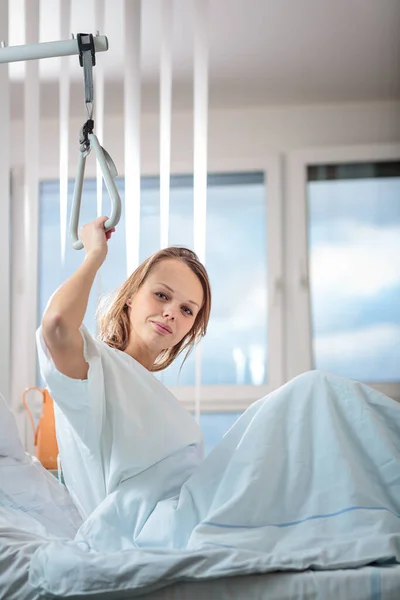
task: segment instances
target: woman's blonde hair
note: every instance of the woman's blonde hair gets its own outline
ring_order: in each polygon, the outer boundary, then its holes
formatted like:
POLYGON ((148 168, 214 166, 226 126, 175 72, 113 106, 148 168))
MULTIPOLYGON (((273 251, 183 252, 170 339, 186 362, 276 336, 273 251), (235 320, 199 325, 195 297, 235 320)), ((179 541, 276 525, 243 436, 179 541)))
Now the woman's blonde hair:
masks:
POLYGON ((203 289, 203 303, 196 317, 192 328, 182 340, 174 346, 161 352, 153 365, 152 371, 161 371, 170 365, 180 353, 187 349, 184 362, 197 342, 205 335, 209 319, 211 307, 211 289, 209 280, 206 270, 194 252, 184 247, 170 247, 157 252, 145 260, 134 272, 117 291, 107 308, 101 307, 98 312, 99 338, 111 347, 124 351, 128 345, 130 334, 130 327, 129 308, 126 301, 138 291, 155 265, 166 259, 177 259, 186 264, 199 279, 203 289))

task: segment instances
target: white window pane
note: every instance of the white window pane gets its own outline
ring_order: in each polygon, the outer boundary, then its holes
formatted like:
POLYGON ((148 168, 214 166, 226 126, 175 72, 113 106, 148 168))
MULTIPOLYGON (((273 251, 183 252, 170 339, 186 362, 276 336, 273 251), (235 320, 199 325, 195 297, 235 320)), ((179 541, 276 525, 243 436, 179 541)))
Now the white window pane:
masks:
POLYGON ((263 174, 238 175, 232 178, 228 176, 208 187, 207 234, 206 259, 213 292, 213 306, 208 332, 203 343, 203 384, 240 384, 261 385, 267 382, 267 281, 266 198, 263 174))
POLYGON ((315 367, 348 377, 369 382, 400 382, 400 163, 379 163, 374 164, 310 167, 309 172, 308 196, 311 308, 315 367))

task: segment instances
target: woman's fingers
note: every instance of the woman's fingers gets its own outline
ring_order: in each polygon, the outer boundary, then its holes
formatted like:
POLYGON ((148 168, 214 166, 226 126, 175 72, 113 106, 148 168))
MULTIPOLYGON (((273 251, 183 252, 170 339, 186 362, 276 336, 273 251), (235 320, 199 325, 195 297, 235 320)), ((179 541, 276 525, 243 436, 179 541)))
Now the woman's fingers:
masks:
POLYGON ((97 248, 102 245, 111 238, 112 235, 115 231, 115 227, 107 231, 106 232, 104 226, 109 217, 107 216, 100 216, 91 222, 83 226, 80 233, 80 238, 83 242, 87 251, 94 248, 97 248))
POLYGON ((100 225, 100 224, 104 226, 104 223, 110 218, 107 216, 101 216, 99 217, 92 222, 100 225))
POLYGON ((111 237, 112 235, 115 231, 116 230, 115 227, 110 230, 106 232, 106 236, 107 242, 111 237))

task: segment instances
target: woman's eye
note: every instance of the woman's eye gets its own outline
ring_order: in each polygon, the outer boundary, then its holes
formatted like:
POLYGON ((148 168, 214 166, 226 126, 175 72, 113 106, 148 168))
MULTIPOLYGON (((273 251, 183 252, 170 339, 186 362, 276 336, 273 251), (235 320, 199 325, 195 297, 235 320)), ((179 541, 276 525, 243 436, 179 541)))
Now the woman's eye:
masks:
POLYGON ((156 296, 163 300, 167 300, 168 299, 166 295, 166 294, 159 292, 160 293, 156 293, 156 296))
POLYGON ((188 307, 183 307, 183 311, 187 314, 189 315, 193 315, 193 314, 192 310, 188 307))

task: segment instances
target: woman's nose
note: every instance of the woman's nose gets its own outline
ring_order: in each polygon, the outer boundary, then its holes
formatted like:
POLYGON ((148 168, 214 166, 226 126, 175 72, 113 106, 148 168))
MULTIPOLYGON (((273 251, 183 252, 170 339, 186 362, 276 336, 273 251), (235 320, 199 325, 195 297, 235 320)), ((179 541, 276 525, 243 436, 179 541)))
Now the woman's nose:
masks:
POLYGON ((164 309, 163 314, 164 318, 167 318, 171 320, 175 320, 176 314, 176 309, 170 306, 164 309))

